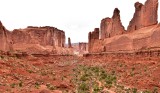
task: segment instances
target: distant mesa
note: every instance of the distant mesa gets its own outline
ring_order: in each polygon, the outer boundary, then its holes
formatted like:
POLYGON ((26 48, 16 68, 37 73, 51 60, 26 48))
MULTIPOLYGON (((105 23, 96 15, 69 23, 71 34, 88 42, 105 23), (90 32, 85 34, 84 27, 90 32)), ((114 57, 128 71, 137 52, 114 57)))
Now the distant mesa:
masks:
POLYGON ((79 50, 83 52, 86 51, 88 51, 88 46, 87 48, 88 44, 89 43, 83 42, 79 42, 79 50))
POLYGON ((29 26, 27 28, 23 29, 16 29, 12 31, 11 32, 6 29, 5 28, 0 21, 0 41, 1 47, 0 45, 0 50, 5 51, 21 51, 26 52, 32 54, 52 53, 55 54, 65 54, 72 53, 72 51, 65 47, 65 32, 54 27, 47 26, 43 27, 39 27, 29 26))
POLYGON ((88 43, 86 42, 81 42, 77 43, 72 43, 72 47, 74 50, 74 54, 81 56, 84 54, 88 53, 88 43))

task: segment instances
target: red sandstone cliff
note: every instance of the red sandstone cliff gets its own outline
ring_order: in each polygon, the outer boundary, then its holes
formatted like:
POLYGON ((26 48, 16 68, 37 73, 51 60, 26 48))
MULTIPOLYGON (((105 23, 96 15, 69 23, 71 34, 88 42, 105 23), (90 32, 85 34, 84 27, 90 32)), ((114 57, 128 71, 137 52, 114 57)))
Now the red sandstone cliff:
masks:
POLYGON ((13 49, 15 50, 34 52, 38 52, 43 51, 52 52, 56 50, 55 48, 58 47, 64 47, 65 43, 65 35, 64 31, 62 31, 56 28, 47 26, 45 27, 32 27, 30 26, 24 29, 16 29, 11 33, 11 37, 13 44, 13 49))
POLYGON ((27 52, 32 54, 33 53, 46 53, 63 54, 74 54, 71 52, 73 51, 66 48, 65 47, 65 35, 64 31, 60 30, 56 28, 47 26, 43 27, 34 27, 30 26, 24 29, 16 29, 11 32, 10 32, 7 30, 5 28, 0 21, 0 50, 5 51, 9 51, 11 50, 16 51, 27 52))
POLYGON ((12 42, 10 42, 8 34, 9 34, 9 31, 7 30, 6 29, 1 22, 0 20, 0 50, 4 51, 8 51, 12 50, 12 42))
POLYGON ((158 22, 157 20, 158 16, 157 14, 158 10, 157 12, 158 8, 158 0, 147 0, 144 5, 138 2, 135 3, 135 12, 133 17, 129 24, 128 29, 127 27, 127 31, 132 31, 137 30, 141 28, 157 24, 158 22))
POLYGON ((100 30, 101 34, 100 32, 100 38, 103 39, 115 36, 115 35, 119 35, 124 33, 125 30, 121 22, 120 17, 120 10, 119 12, 118 8, 115 8, 112 18, 107 18, 109 17, 102 19, 100 27, 101 29, 100 28, 101 32, 100 30))
POLYGON ((58 28, 50 27, 29 27, 25 29, 17 29, 13 31, 11 36, 13 41, 13 44, 21 43, 32 44, 39 44, 43 46, 49 45, 52 46, 64 47, 65 39, 65 33, 63 31, 56 29, 58 28))
POLYGON ((99 36, 98 32, 97 34, 93 34, 96 32, 90 32, 89 35, 89 52, 92 53, 111 52, 122 52, 130 51, 128 52, 140 50, 160 49, 160 37, 159 39, 160 33, 160 26, 158 25, 157 24, 157 14, 158 4, 158 0, 147 0, 144 5, 140 3, 139 2, 135 3, 135 13, 133 19, 131 20, 127 30, 128 33, 124 34, 123 35, 124 29, 124 28, 121 23, 120 19, 119 10, 117 9, 115 9, 114 13, 112 18, 106 18, 101 21, 101 27, 100 37, 101 39, 95 38, 97 39, 93 39, 93 35, 94 37, 98 37, 99 36))
POLYGON ((88 39, 89 39, 88 44, 89 42, 88 47, 88 51, 92 51, 92 48, 95 41, 99 39, 99 28, 95 28, 93 32, 89 32, 88 39))

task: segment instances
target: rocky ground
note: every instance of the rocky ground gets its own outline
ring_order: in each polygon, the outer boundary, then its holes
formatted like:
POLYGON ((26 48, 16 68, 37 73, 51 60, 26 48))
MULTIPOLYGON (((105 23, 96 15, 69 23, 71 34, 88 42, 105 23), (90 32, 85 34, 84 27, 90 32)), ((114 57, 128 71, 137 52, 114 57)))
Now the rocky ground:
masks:
POLYGON ((160 58, 147 57, 143 58, 131 58, 127 57, 119 59, 115 57, 97 56, 82 57, 74 56, 44 56, 36 57, 31 55, 23 57, 16 56, 9 56, 0 54, 0 93, 156 93, 160 92, 160 58))

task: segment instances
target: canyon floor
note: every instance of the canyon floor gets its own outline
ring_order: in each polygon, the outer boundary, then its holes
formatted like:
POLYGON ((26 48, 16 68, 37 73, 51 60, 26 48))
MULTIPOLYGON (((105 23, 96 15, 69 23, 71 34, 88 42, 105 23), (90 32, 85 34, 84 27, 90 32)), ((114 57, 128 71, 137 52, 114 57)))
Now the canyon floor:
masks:
POLYGON ((0 57, 0 93, 156 93, 160 92, 160 58, 146 57, 142 58, 138 57, 128 57, 118 58, 113 56, 107 57, 104 55, 98 55, 85 57, 79 56, 58 56, 54 55, 50 56, 42 56, 36 57, 31 55, 27 56, 21 57, 15 55, 9 56, 1 54, 0 57))

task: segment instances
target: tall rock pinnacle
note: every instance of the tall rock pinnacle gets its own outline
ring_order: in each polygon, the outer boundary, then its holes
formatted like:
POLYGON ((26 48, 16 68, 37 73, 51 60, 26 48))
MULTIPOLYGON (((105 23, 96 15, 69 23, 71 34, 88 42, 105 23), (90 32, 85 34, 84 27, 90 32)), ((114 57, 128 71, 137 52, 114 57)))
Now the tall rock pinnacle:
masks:
POLYGON ((120 12, 118 8, 114 8, 116 9, 114 10, 112 18, 108 18, 108 17, 104 19, 102 19, 101 24, 100 28, 101 26, 101 36, 100 34, 101 38, 102 39, 107 38, 117 35, 123 34, 125 30, 124 27, 121 22, 120 17, 120 12))
POLYGON ((158 0, 147 0, 144 5, 138 2, 135 3, 135 12, 133 17, 129 24, 128 29, 127 27, 127 31, 132 31, 137 30, 141 28, 157 24, 158 23, 157 19, 158 19, 157 11, 158 13, 157 9, 158 11, 158 0))

